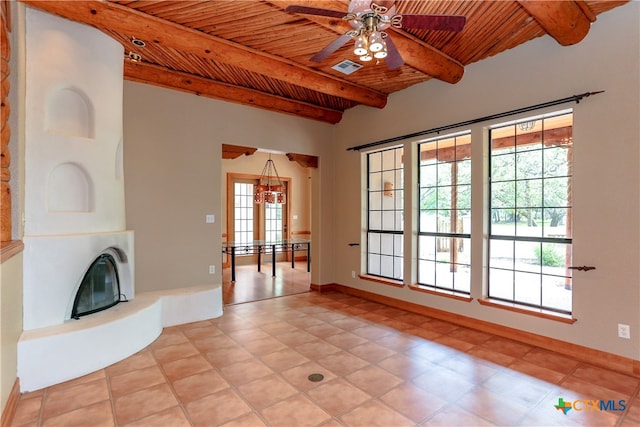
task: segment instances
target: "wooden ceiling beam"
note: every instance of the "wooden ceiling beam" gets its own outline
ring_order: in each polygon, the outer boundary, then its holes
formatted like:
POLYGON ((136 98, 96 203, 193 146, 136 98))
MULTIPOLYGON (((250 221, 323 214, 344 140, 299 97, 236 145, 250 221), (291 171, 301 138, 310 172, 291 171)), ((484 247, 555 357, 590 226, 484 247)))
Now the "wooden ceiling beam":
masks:
POLYGON ((595 21, 595 15, 584 12, 590 10, 586 4, 581 0, 574 1, 562 0, 518 0, 518 2, 538 23, 541 27, 561 45, 566 46, 576 44, 585 38, 590 29, 591 22, 595 21))
POLYGON ((421 72, 439 80, 449 83, 454 84, 460 81, 464 74, 464 67, 461 63, 429 45, 417 42, 411 35, 400 31, 395 31, 392 35, 393 41, 406 64, 421 72))
POLYGON ((294 161, 302 167, 305 168, 318 168, 318 156, 313 156, 295 153, 286 153, 287 158, 291 161, 294 161))
MULTIPOLYGON (((421 42, 412 36, 400 30, 395 30, 390 36, 406 64, 423 73, 440 80, 454 84, 462 79, 464 72, 463 64, 431 46, 421 42)), ((290 1, 280 1, 274 0, 270 2, 284 9, 289 5, 296 4, 335 10, 345 10, 345 16, 348 7, 337 1, 314 0, 290 1)), ((352 29, 351 25, 346 21, 333 18, 318 17, 306 14, 301 16, 317 24, 342 34, 352 29)))
POLYGON ((175 49, 219 62, 228 64, 282 81, 329 95, 339 97, 372 107, 383 108, 387 101, 387 95, 310 68, 301 66, 290 60, 258 51, 211 35, 151 16, 130 8, 102 0, 84 1, 55 1, 19 0, 23 3, 68 19, 90 25, 100 29, 107 28, 113 31, 134 36, 149 43, 156 43, 166 47, 175 49))
POLYGON ((317 106, 268 94, 251 89, 232 85, 201 77, 194 76, 190 74, 169 70, 163 67, 151 64, 126 60, 124 70, 124 76, 126 80, 134 81, 177 90, 198 95, 283 113, 294 115, 334 124, 339 122, 342 117, 342 112, 317 106))
POLYGON ((237 146, 239 145, 222 144, 222 159, 235 159, 241 156, 248 156, 252 155, 257 151, 257 147, 237 146))

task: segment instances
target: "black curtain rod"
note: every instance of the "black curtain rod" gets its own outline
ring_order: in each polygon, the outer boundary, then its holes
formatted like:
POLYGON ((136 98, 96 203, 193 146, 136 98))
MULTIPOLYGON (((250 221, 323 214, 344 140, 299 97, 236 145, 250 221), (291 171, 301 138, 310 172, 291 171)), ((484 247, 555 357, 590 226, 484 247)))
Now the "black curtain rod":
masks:
POLYGON ((365 144, 348 148, 347 151, 359 151, 364 149, 408 139, 414 138, 430 134, 457 128, 459 127, 472 125, 478 123, 523 113, 570 102, 574 102, 578 103, 584 98, 604 92, 605 91, 597 91, 595 92, 589 92, 560 99, 517 109, 461 122, 403 135, 365 144))

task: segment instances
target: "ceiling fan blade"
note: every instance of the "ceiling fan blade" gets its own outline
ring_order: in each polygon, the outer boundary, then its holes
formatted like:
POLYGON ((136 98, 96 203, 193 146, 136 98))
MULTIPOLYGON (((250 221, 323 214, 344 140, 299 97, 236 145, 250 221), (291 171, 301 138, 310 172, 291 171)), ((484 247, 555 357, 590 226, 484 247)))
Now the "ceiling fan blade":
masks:
POLYGON ((311 58, 311 61, 316 62, 320 62, 324 60, 328 56, 336 51, 351 39, 354 37, 350 33, 346 33, 336 39, 316 54, 311 58))
POLYGON ((393 70, 403 65, 404 61, 397 48, 393 42, 391 36, 386 37, 385 41, 387 48, 387 55, 385 59, 386 64, 388 69, 393 70))
POLYGON ((290 5, 285 8, 286 13, 306 14, 331 17, 336 18, 342 18, 347 14, 343 11, 338 11, 327 9, 313 7, 309 7, 300 5, 290 5))
POLYGON ((440 30, 458 32, 462 30, 466 22, 466 16, 444 15, 413 15, 409 14, 407 15, 402 15, 401 26, 403 28, 431 30, 440 30))

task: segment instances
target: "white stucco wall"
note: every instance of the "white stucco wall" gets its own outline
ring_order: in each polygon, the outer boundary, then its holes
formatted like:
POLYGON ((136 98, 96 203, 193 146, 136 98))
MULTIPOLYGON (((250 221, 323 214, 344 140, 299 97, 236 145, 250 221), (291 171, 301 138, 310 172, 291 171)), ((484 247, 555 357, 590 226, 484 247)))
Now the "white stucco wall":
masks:
POLYGON ((29 114, 25 116, 25 216, 24 235, 42 235, 113 231, 124 230, 125 222, 121 147, 122 141, 122 111, 123 47, 105 34, 88 26, 76 23, 27 7, 26 22, 26 80, 25 107, 29 114))

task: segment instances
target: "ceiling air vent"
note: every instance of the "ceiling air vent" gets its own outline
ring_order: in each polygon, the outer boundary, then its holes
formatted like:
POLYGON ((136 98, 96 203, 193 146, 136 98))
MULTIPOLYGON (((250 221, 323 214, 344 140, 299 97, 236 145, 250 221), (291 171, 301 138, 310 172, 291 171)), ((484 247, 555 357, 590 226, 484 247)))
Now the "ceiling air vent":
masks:
POLYGON ((349 60, 345 60, 333 66, 332 69, 333 69, 347 75, 351 74, 364 66, 360 64, 349 60))

